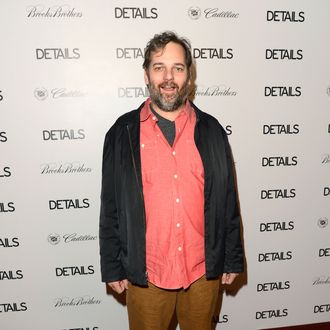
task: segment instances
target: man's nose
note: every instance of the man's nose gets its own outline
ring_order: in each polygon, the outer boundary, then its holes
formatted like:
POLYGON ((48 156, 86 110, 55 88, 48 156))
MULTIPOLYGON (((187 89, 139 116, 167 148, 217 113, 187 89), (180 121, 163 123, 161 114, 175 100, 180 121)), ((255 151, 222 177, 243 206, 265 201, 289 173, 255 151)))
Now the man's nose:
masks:
POLYGON ((172 69, 165 69, 164 74, 164 80, 169 81, 169 80, 173 80, 173 73, 172 69))

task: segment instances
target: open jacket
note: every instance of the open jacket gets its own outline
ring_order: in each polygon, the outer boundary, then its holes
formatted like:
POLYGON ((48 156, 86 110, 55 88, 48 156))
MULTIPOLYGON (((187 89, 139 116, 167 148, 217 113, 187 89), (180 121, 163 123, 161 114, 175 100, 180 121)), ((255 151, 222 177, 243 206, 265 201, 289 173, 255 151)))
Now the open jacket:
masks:
MULTIPOLYGON (((101 203, 100 222, 99 233, 102 282, 111 282, 126 279, 135 284, 143 286, 147 285, 146 259, 146 224, 142 182, 140 151, 140 112, 145 103, 138 108, 121 116, 109 130, 105 138, 103 155, 101 203)), ((224 273, 238 273, 243 271, 243 253, 240 234, 240 217, 235 185, 234 174, 231 153, 226 133, 217 120, 210 115, 203 112, 191 103, 196 113, 197 120, 194 135, 195 142, 203 163, 205 179, 204 196, 205 250, 206 278, 215 278, 224 273)))

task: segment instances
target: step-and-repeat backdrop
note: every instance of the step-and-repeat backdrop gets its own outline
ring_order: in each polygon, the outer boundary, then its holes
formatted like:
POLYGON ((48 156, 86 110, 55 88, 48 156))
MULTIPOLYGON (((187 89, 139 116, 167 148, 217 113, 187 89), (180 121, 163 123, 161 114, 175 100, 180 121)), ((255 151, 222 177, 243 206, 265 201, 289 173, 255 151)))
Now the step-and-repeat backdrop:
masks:
POLYGON ((66 330, 70 329, 97 330, 128 330, 125 297, 113 296, 100 281, 98 242, 98 225, 103 137, 118 116, 136 107, 146 99, 148 92, 144 84, 142 67, 144 46, 154 34, 166 30, 173 30, 191 40, 196 66, 195 103, 202 109, 217 117, 227 131, 235 159, 246 252, 247 272, 233 289, 223 290, 221 310, 214 318, 217 329, 250 330, 296 324, 325 322, 330 320, 330 145, 330 84, 329 1, 256 1, 158 1, 92 1, 22 0, 0 2, 1 44, 0 67, 0 327, 4 330, 33 329, 66 330))

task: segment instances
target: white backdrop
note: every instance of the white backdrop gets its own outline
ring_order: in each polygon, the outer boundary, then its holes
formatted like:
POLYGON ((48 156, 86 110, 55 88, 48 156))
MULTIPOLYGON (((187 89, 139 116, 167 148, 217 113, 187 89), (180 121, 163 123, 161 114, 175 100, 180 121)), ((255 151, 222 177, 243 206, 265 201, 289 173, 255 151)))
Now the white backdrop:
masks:
POLYGON ((247 271, 235 288, 223 293, 221 313, 215 317, 217 328, 232 330, 243 329, 250 330, 289 325, 330 321, 330 248, 328 220, 330 216, 330 45, 328 41, 330 3, 326 0, 310 1, 243 1, 179 1, 170 4, 163 1, 36 1, 17 0, 0 2, 1 45, 0 67, 0 327, 5 330, 28 329, 66 330, 70 329, 99 330, 111 329, 122 330, 129 329, 123 297, 114 297, 100 281, 98 246, 98 224, 102 146, 105 133, 119 115, 135 108, 147 97, 142 68, 143 50, 148 40, 156 33, 166 30, 173 30, 191 40, 197 70, 195 104, 218 118, 227 131, 235 158, 246 251, 247 271))

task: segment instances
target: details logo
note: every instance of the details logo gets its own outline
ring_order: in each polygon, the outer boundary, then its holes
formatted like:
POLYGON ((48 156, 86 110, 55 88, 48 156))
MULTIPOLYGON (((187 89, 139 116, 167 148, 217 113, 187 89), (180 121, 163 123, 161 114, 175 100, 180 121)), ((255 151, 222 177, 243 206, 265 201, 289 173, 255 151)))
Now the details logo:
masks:
POLYGON ((0 89, 0 101, 4 100, 3 99, 2 91, 0 89))
POLYGON ((7 132, 3 131, 0 131, 0 142, 7 142, 8 138, 7 137, 7 132))
POLYGON ((141 97, 146 98, 149 96, 149 91, 147 87, 141 88, 143 87, 118 87, 118 97, 121 98, 137 98, 141 97))
POLYGON ((217 315, 218 316, 213 316, 212 321, 212 323, 228 323, 229 321, 229 316, 226 314, 225 314, 221 316, 217 315))
POLYGON ((70 328, 62 329, 65 330, 99 330, 99 327, 97 326, 92 327, 88 326, 89 327, 82 327, 84 328, 80 327, 70 328))
POLYGON ((305 21, 305 13, 302 11, 298 12, 294 11, 280 11, 276 10, 274 11, 268 10, 267 13, 266 17, 267 21, 280 22, 288 22, 301 23, 305 21))
POLYGON ((68 129, 59 129, 57 130, 43 130, 42 132, 44 141, 49 141, 49 140, 53 141, 62 140, 78 140, 85 139, 85 134, 84 129, 80 129, 76 130, 72 129, 66 130, 68 129))
POLYGON ((265 190, 261 190, 261 198, 262 200, 267 199, 291 199, 296 197, 296 191, 293 187, 292 189, 277 189, 265 190))
POLYGON ((300 85, 295 87, 293 86, 267 86, 265 87, 264 96, 267 97, 300 97, 302 93, 300 85))
POLYGON ((275 252, 259 253, 258 258, 258 262, 265 262, 280 261, 284 261, 291 260, 292 258, 292 251, 287 251, 285 252, 275 252))
POLYGON ((141 48, 116 48, 116 58, 119 59, 129 59, 144 58, 144 50, 141 48))
POLYGON ((300 49, 296 50, 292 49, 266 49, 265 57, 268 61, 268 59, 273 60, 302 60, 303 58, 303 51, 300 49))
POLYGON ((286 290, 290 289, 290 281, 284 281, 286 282, 278 281, 280 282, 275 282, 261 283, 257 284, 257 292, 266 292, 273 291, 286 290))
MULTIPOLYGON (((217 8, 207 8, 203 10, 203 16, 207 19, 218 18, 222 18, 226 19, 226 18, 230 19, 234 19, 239 17, 239 13, 234 12, 232 11, 228 11, 217 8)), ((202 14, 202 10, 198 7, 190 7, 188 10, 188 15, 191 19, 196 20, 200 18, 202 14)))
POLYGON ((274 156, 270 157, 262 157, 262 163, 261 161, 262 167, 272 167, 277 166, 275 167, 286 166, 296 166, 298 162, 297 160, 297 156, 274 156))
POLYGON ((13 237, 15 238, 0 238, 0 248, 2 247, 7 248, 18 247, 20 245, 19 241, 17 237, 13 237))
POLYGON ((319 313, 330 312, 330 304, 323 304, 321 305, 315 305, 314 308, 314 313, 319 313))
POLYGON ((213 59, 226 60, 233 59, 233 49, 231 48, 194 48, 193 51, 193 58, 196 59, 213 59))
POLYGON ((285 308, 283 309, 261 311, 256 312, 256 319, 262 319, 279 318, 288 316, 288 309, 285 308))
POLYGON ((115 18, 118 19, 122 18, 123 19, 157 19, 158 15, 157 8, 148 8, 142 7, 144 8, 134 7, 115 7, 115 18))
POLYGON ((287 222, 283 221, 284 222, 266 222, 260 223, 259 228, 260 232, 267 232, 286 231, 290 231, 294 229, 294 221, 291 221, 287 222))
POLYGON ((89 200, 88 198, 85 198, 81 200, 77 199, 73 199, 53 200, 49 200, 49 209, 52 210, 61 210, 78 209, 82 209, 89 208, 90 205, 89 200))
POLYGON ((65 276, 65 277, 69 276, 84 275, 91 275, 95 273, 93 265, 89 265, 87 266, 80 266, 56 267, 55 269, 55 273, 57 277, 65 276))
POLYGON ((22 312, 27 310, 27 306, 26 302, 17 303, 15 302, 13 303, 0 303, 0 313, 15 312, 22 312))
POLYGON ((9 166, 7 166, 3 167, 2 170, 0 166, 0 179, 3 178, 10 177, 12 173, 9 166))
POLYGON ((0 270, 0 280, 18 280, 23 278, 23 274, 22 270, 18 270, 14 271, 10 270, 8 271, 0 270))
POLYGON ((320 249, 319 250, 319 257, 330 257, 330 248, 322 248, 320 249))
POLYGON ((266 135, 268 134, 273 135, 277 134, 278 135, 282 134, 289 135, 295 135, 299 133, 299 124, 270 124, 268 125, 263 125, 263 134, 266 135))
POLYGON ((15 207, 14 202, 7 202, 9 203, 0 202, 0 213, 14 212, 15 211, 15 207))
POLYGON ((37 47, 36 52, 36 59, 39 60, 69 60, 74 59, 76 60, 80 58, 79 48, 75 48, 71 49, 67 48, 46 48, 42 49, 37 47))
POLYGON ((30 18, 80 18, 82 17, 82 13, 81 11, 77 11, 74 7, 70 7, 69 5, 59 5, 51 7, 46 7, 42 5, 39 4, 37 5, 27 7, 27 17, 30 18))

